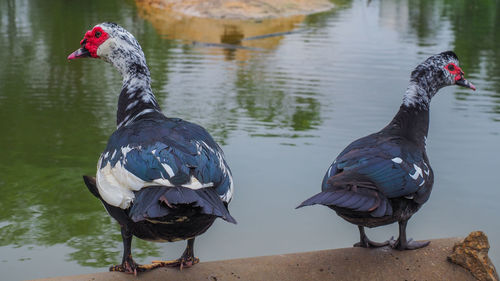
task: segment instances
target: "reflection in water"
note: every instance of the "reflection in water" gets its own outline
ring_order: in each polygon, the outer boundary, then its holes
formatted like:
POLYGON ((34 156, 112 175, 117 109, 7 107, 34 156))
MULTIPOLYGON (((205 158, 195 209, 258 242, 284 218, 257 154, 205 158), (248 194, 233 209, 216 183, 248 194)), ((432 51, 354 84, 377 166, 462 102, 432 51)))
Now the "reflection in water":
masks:
MULTIPOLYGON (((433 134, 429 143, 434 167, 440 173, 432 199, 419 216, 426 223, 414 223, 425 236, 450 234, 439 227, 445 219, 454 235, 464 223, 454 220, 456 209, 443 209, 439 203, 455 201, 467 206, 487 206, 492 214, 500 212, 496 203, 495 164, 489 165, 498 149, 489 145, 498 139, 500 114, 500 3, 493 1, 399 1, 391 0, 373 1, 367 6, 364 0, 335 2, 340 9, 325 13, 274 20, 241 22, 188 18, 143 6, 139 2, 118 0, 81 2, 57 0, 34 1, 0 0, 0 164, 0 271, 10 280, 105 270, 107 265, 119 262, 121 249, 118 227, 106 214, 99 202, 86 190, 80 175, 95 173, 96 161, 114 127, 117 98, 121 86, 119 74, 99 61, 67 62, 65 57, 76 48, 84 31, 104 19, 120 23, 136 35, 142 45, 151 69, 154 90, 166 115, 186 119, 203 125, 223 144, 238 184, 232 210, 241 224, 233 228, 219 223, 203 236, 199 248, 200 257, 205 260, 349 246, 352 241, 350 227, 340 223, 325 224, 323 219, 334 220, 329 212, 313 209, 305 213, 293 212, 294 205, 320 188, 313 171, 319 171, 318 181, 334 155, 352 139, 377 129, 393 114, 408 79, 407 70, 432 53, 449 47, 457 52, 468 76, 480 90, 472 94, 459 90, 441 94, 433 106, 431 128, 440 128, 448 134, 433 134), (45 256, 36 258, 36 251, 58 253, 48 265, 45 256), (463 146, 474 141, 480 143, 468 152, 463 146), (265 34, 282 34, 262 39, 245 40, 265 34), (471 178, 459 178, 462 170, 470 171, 471 178), (276 220, 263 221, 255 219, 266 216, 276 220), (42 270, 24 270, 42 264, 42 270), (332 242, 331 232, 340 236, 332 242), (255 201, 264 206, 256 211, 255 201), (220 43, 237 47, 223 48, 220 43), (308 226, 296 226, 299 220, 308 226), (454 155, 446 154, 456 147, 454 155), (13 257, 21 251, 22 258, 13 257)), ((175 258, 182 249, 137 240, 134 255, 144 262, 170 254, 175 258)), ((489 227, 490 235, 500 234, 498 224, 461 212, 466 229, 489 227)), ((492 238, 492 256, 498 261, 500 243, 492 238)))
POLYGON ((457 32, 453 43, 456 49, 464 58, 463 62, 472 65, 471 72, 479 77, 485 75, 489 85, 486 85, 487 97, 483 102, 487 105, 484 109, 488 112, 495 114, 492 118, 497 121, 500 121, 499 115, 500 95, 500 39, 498 27, 500 23, 500 3, 492 1, 478 1, 472 2, 464 1, 457 7, 455 1, 446 1, 445 9, 451 9, 449 17, 452 27, 457 32))
MULTIPOLYGON (((235 61, 224 74, 211 75, 204 70, 204 65, 213 64, 207 57, 199 57, 196 63, 199 70, 192 69, 190 65, 180 65, 178 71, 184 74, 183 81, 210 85, 215 78, 217 89, 206 88, 203 99, 210 98, 207 102, 226 104, 215 108, 234 107, 244 109, 244 114, 253 121, 246 124, 244 130, 259 136, 289 136, 296 137, 309 135, 284 132, 278 132, 275 128, 288 129, 295 131, 307 131, 320 124, 320 104, 317 98, 318 84, 316 79, 293 79, 300 75, 296 69, 283 69, 278 72, 273 68, 276 66, 266 60, 274 55, 273 50, 279 48, 281 42, 286 34, 291 34, 296 28, 301 26, 306 17, 302 15, 280 18, 257 20, 212 19, 187 16, 174 11, 149 5, 146 1, 135 1, 140 15, 151 22, 159 34, 185 42, 196 42, 196 51, 207 52, 212 56, 222 55, 227 61, 235 61), (236 92, 236 104, 227 104, 227 100, 214 102, 213 96, 204 96, 210 92, 226 95, 222 92, 236 92), (228 82, 235 85, 227 90, 220 89, 220 84, 226 85, 228 82)), ((167 92, 177 92, 180 97, 170 95, 165 104, 176 103, 176 98, 185 99, 179 103, 189 103, 182 91, 189 85, 178 85, 174 82, 167 85, 167 92)), ((238 111, 231 111, 227 118, 238 118, 238 111)), ((195 52, 189 43, 185 49, 191 54, 195 52)), ((175 65, 177 57, 169 57, 168 60, 175 65)), ((183 112, 174 112, 170 114, 184 116, 189 119, 183 112)), ((213 122, 207 122, 206 127, 211 129, 213 122)), ((219 125, 215 125, 214 130, 216 137, 219 125)), ((178 59, 185 60, 184 56, 178 59)))
MULTIPOLYGON (((500 21, 500 6, 498 2, 492 1, 455 1, 451 0, 441 1, 426 0, 416 1, 394 1, 386 0, 381 2, 380 17, 384 24, 389 24, 400 32, 402 36, 416 39, 420 46, 436 45, 448 38, 447 32, 453 32, 452 48, 459 56, 462 65, 466 66, 468 73, 472 80, 476 77, 486 76, 487 84, 480 91, 480 97, 475 93, 460 91, 455 92, 456 99, 466 105, 471 99, 483 99, 485 111, 496 115, 500 114, 500 53, 500 36, 498 36, 498 25, 500 21)), ((493 120, 500 120, 498 116, 493 116, 493 120)))
MULTIPOLYGON (((275 36, 259 40, 252 40, 244 41, 245 38, 274 33, 288 32, 296 28, 306 17, 302 15, 298 15, 282 18, 255 20, 218 19, 194 17, 185 15, 172 10, 159 8, 151 5, 145 1, 136 0, 136 4, 138 8, 140 16, 151 22, 159 34, 171 39, 175 39, 187 42, 215 43, 237 45, 244 47, 264 49, 272 49, 278 46, 284 36, 275 36)), ((226 59, 231 60, 246 61, 249 57, 249 53, 238 48, 225 48, 226 55, 226 59)))
MULTIPOLYGON (((222 34, 220 37, 220 42, 224 44, 235 45, 241 45, 241 42, 244 37, 244 35, 237 25, 226 25, 222 34)), ((235 54, 237 49, 233 48, 224 48, 227 61, 228 60, 234 60, 235 58, 235 54)))
MULTIPOLYGON (((270 81, 265 78, 257 71, 250 71, 247 69, 243 68, 238 71, 236 83, 238 87, 237 100, 239 106, 245 109, 249 116, 259 122, 260 126, 264 126, 271 129, 282 128, 289 128, 293 131, 305 131, 313 129, 320 124, 320 103, 315 97, 315 93, 309 93, 285 92, 286 88, 279 80, 274 79, 270 81)), ((277 136, 277 130, 266 134, 252 132, 251 128, 252 135, 269 136, 277 136)), ((285 80, 292 80, 291 78, 287 78, 285 73, 281 73, 279 78, 285 80)), ((287 136, 300 136, 292 132, 287 136)), ((311 87, 318 86, 313 84, 311 87)))

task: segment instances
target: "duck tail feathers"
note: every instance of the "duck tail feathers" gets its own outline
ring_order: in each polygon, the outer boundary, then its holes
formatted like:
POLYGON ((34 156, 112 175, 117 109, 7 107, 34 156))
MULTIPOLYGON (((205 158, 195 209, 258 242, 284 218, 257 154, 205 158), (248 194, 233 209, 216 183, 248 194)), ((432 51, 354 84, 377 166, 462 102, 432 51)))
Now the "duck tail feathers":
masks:
POLYGON ((99 199, 101 199, 101 197, 97 189, 96 183, 96 179, 93 177, 84 175, 83 178, 84 182, 86 185, 88 189, 93 195, 99 199))
POLYGON ((318 204, 336 208, 344 208, 356 212, 367 212, 374 217, 381 217, 387 215, 392 215, 392 206, 386 197, 375 191, 363 189, 358 189, 358 191, 347 190, 323 191, 302 202, 297 208, 318 204))
POLYGON ((174 212, 178 209, 185 207, 193 208, 202 213, 219 217, 231 223, 236 224, 236 220, 231 216, 227 208, 227 204, 223 202, 213 188, 192 189, 183 187, 150 186, 135 192, 135 198, 129 214, 132 220, 136 222, 147 219, 164 217, 174 212))

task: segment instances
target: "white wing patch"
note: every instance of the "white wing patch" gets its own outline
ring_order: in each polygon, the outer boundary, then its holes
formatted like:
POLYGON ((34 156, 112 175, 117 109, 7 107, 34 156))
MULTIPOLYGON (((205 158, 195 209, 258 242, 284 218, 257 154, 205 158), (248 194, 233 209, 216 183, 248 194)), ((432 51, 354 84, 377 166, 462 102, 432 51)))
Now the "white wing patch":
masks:
MULTIPOLYGON (((425 168, 424 170, 415 164, 413 164, 414 170, 415 168, 415 173, 409 173, 408 175, 413 179, 416 181, 417 181, 419 177, 422 177, 422 181, 417 185, 422 186, 425 184, 424 174, 425 172, 425 175, 429 176, 430 172, 430 170, 427 164, 424 162, 423 164, 425 168)), ((400 164, 404 161, 399 157, 396 157, 391 159, 394 163, 400 164)))
POLYGON ((425 162, 423 163, 425 167, 424 173, 428 176, 429 176, 430 172, 430 170, 427 164, 425 162))
POLYGON ((229 203, 231 201, 233 194, 234 187, 233 182, 232 175, 229 173, 228 175, 230 183, 230 188, 229 186, 228 192, 226 192, 222 197, 221 195, 221 199, 225 202, 229 203))
POLYGON ((212 182, 206 183, 201 183, 196 177, 192 176, 191 175, 190 182, 188 183, 186 183, 180 186, 184 187, 189 188, 194 190, 203 188, 208 187, 212 187, 213 185, 213 183, 212 182))
MULTIPOLYGON (((147 186, 156 185, 173 186, 167 179, 157 179, 152 182, 148 182, 144 181, 130 172, 124 167, 122 161, 117 161, 114 167, 112 167, 109 161, 105 167, 101 168, 102 160, 110 153, 105 153, 100 157, 97 167, 96 183, 100 196, 110 205, 124 209, 128 208, 135 197, 133 191, 137 191, 147 186)), ((127 154, 134 149, 141 149, 141 146, 135 147, 126 146, 121 148, 122 157, 125 159, 127 154)), ((113 157, 116 153, 116 149, 113 154, 113 157)), ((171 172, 173 173, 172 169, 169 167, 171 172)))
POLYGON ((160 185, 165 186, 172 187, 174 186, 169 180, 162 178, 158 178, 160 179, 155 179, 152 183, 144 182, 144 187, 154 185, 160 185))
MULTIPOLYGON (((124 160, 125 159, 127 154, 129 153, 127 152, 129 152, 134 149, 134 148, 127 146, 126 147, 122 147, 121 150, 124 160)), ((139 147, 138 147, 139 149, 141 148, 139 147)))
POLYGON ((413 164, 415 171, 415 173, 413 174, 410 173, 409 176, 415 180, 420 176, 424 177, 423 176, 422 169, 415 164, 413 164))
POLYGON ((98 168, 96 178, 97 187, 100 195, 108 204, 124 209, 128 208, 135 197, 133 191, 141 189, 144 185, 144 181, 129 172, 123 167, 119 161, 118 161, 114 167, 111 167, 111 163, 108 162, 106 166, 100 169, 102 158, 102 156, 98 163, 98 168))
POLYGON ((103 199, 110 205, 124 209, 127 209, 130 205, 135 197, 133 191, 137 191, 145 187, 155 185, 170 186, 174 186, 169 180, 161 178, 150 182, 144 181, 133 174, 123 167, 121 162, 118 160, 113 168, 109 161, 105 167, 101 168, 100 169, 102 158, 98 161, 98 168, 96 177, 96 181, 99 193, 103 199))
POLYGON ((331 175, 331 173, 333 166, 333 165, 331 165, 328 170, 327 173, 328 177, 332 176, 331 175))
POLYGON ((234 186, 232 177, 231 173, 227 167, 226 167, 223 155, 221 152, 215 150, 206 143, 203 141, 199 142, 196 142, 198 153, 199 155, 201 152, 202 147, 206 148, 208 150, 212 153, 216 155, 219 161, 219 166, 222 171, 223 174, 229 178, 229 186, 228 191, 224 194, 219 197, 225 202, 230 202, 231 199, 233 194, 234 186))
POLYGON ((421 177, 422 179, 422 181, 418 184, 420 187, 424 185, 426 181, 424 177, 424 173, 427 176, 429 176, 430 172, 430 170, 427 164, 424 162, 423 164, 425 168, 424 170, 415 164, 413 164, 414 170, 415 168, 415 173, 411 174, 410 172, 409 175, 409 176, 416 181, 421 177))
POLYGON ((404 161, 401 159, 402 158, 396 157, 391 159, 394 163, 399 164, 400 164, 404 161))
POLYGON ((161 163, 159 160, 158 158, 158 160, 161 164, 162 166, 165 170, 171 179, 174 175, 175 175, 173 170, 169 165, 165 163, 161 163))

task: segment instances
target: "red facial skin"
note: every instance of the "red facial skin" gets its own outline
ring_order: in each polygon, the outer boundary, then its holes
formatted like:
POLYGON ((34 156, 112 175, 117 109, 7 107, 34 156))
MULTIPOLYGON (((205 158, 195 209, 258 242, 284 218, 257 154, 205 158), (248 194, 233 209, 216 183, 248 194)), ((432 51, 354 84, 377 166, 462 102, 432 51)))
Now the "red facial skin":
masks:
POLYGON ((80 45, 88 50, 93 58, 99 58, 97 54, 97 50, 100 45, 109 38, 109 35, 100 27, 96 27, 91 30, 87 31, 85 34, 84 39, 81 40, 80 45))
POLYGON ((455 81, 457 81, 463 78, 463 76, 465 73, 461 70, 462 69, 453 63, 449 63, 449 64, 445 66, 445 69, 449 71, 454 77, 455 81))

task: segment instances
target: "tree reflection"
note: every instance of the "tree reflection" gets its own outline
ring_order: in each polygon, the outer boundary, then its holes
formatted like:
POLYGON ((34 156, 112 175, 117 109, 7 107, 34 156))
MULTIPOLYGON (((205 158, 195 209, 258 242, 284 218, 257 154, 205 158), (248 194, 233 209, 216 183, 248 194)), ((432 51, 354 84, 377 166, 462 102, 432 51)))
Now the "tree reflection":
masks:
MULTIPOLYGON (((237 102, 240 107, 245 109, 247 114, 262 125, 269 129, 276 128, 289 128, 295 131, 305 131, 313 129, 321 123, 320 112, 320 103, 315 97, 315 93, 308 93, 304 94, 294 93, 290 90, 287 92, 286 86, 281 83, 262 75, 261 72, 252 70, 251 66, 247 68, 245 66, 238 70, 236 85, 237 85, 237 102)), ((260 133, 261 136, 276 136, 276 132, 271 132, 270 134, 260 133)), ((291 81, 294 79, 288 79, 280 77, 285 80, 291 81)), ((256 131, 250 126, 250 131, 256 131)), ((285 76, 282 72, 279 76, 285 76)))
MULTIPOLYGON (((485 73, 485 78, 490 86, 478 90, 489 95, 493 104, 489 104, 491 114, 500 114, 500 41, 499 31, 500 17, 500 2, 493 1, 441 0, 443 1, 422 0, 418 1, 407 1, 408 7, 408 13, 411 30, 415 32, 416 37, 422 42, 431 43, 441 39, 437 34, 449 23, 454 38, 452 44, 454 50, 458 55, 462 64, 471 80, 485 73)), ((454 93, 457 100, 467 99, 469 95, 477 95, 468 91, 461 91, 454 93)), ((494 116, 493 120, 499 120, 498 116, 494 116)), ((393 1, 383 1, 388 4, 393 1)))
MULTIPOLYGON (((113 69, 103 67, 96 61, 68 63, 65 57, 77 47, 86 29, 106 18, 140 29, 144 24, 137 16, 133 17, 133 3, 124 5, 123 1, 89 1, 85 2, 8 0, 0 2, 0 60, 2 64, 0 71, 0 128, 2 132, 0 166, 0 189, 2 193, 0 200, 0 246, 10 246, 19 247, 27 245, 50 246, 63 243, 76 250, 68 256, 82 265, 102 267, 119 261, 121 254, 121 239, 118 225, 110 219, 100 203, 88 191, 82 181, 81 175, 95 173, 96 160, 115 124, 116 101, 120 86, 120 79, 113 69)), ((135 254, 138 258, 158 254, 158 245, 139 242, 135 254)), ((162 48, 161 55, 168 56, 168 48, 162 48)), ((163 77, 154 78, 156 82, 164 83, 163 77)), ((149 37, 158 38, 153 32, 149 37)))
POLYGON ((500 3, 497 1, 446 1, 446 6, 450 11, 450 20, 452 24, 455 36, 454 45, 456 50, 460 55, 460 59, 468 66, 472 66, 470 73, 478 75, 483 69, 486 75, 485 79, 489 84, 489 88, 480 90, 486 90, 493 103, 490 112, 496 114, 493 119, 499 122, 500 106, 500 41, 498 24, 500 24, 500 3))

